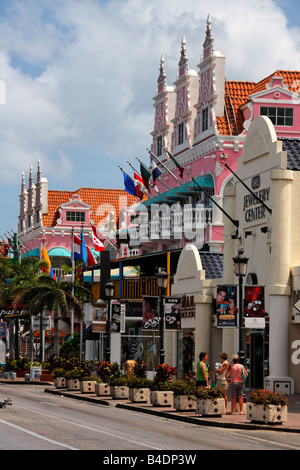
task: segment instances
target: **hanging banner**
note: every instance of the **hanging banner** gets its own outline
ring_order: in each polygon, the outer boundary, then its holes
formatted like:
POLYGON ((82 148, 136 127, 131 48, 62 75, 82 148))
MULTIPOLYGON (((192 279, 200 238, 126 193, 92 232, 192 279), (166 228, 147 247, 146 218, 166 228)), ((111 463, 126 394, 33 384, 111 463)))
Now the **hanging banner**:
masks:
POLYGON ((244 296, 245 300, 245 317, 258 317, 263 318, 265 317, 264 294, 264 286, 245 286, 245 292, 244 296))
POLYGON ((165 329, 168 330, 180 330, 181 328, 181 316, 182 298, 174 297, 166 297, 165 300, 165 306, 164 310, 165 314, 165 329))
POLYGON ((237 303, 237 286, 233 285, 223 285, 221 286, 217 286, 216 310, 217 322, 217 327, 237 327, 237 316, 238 312, 237 303))
POLYGON ((158 297, 150 296, 144 296, 143 299, 143 315, 142 328, 145 330, 158 330, 159 328, 159 299, 158 297))
POLYGON ((125 333, 125 317, 126 307, 124 303, 122 303, 122 304, 117 301, 112 301, 111 308, 111 332, 114 333, 125 333))

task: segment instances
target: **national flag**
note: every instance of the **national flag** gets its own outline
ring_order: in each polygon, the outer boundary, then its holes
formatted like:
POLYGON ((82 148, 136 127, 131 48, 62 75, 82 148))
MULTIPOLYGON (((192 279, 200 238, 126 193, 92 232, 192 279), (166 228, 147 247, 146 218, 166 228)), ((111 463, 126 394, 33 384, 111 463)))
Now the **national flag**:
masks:
MULTIPOLYGON (((81 249, 81 238, 74 234, 74 260, 82 260, 81 249)), ((86 245, 87 257, 86 266, 91 266, 96 264, 95 258, 94 257, 89 247, 87 246, 86 245)))
POLYGON ((48 255, 47 251, 44 245, 43 244, 42 251, 42 259, 46 262, 48 263, 48 267, 41 267, 42 271, 49 275, 56 281, 56 278, 54 274, 50 259, 48 255))
POLYGON ((139 199, 142 200, 143 200, 143 195, 144 197, 143 191, 145 188, 143 180, 135 171, 134 173, 134 182, 136 193, 139 199))
POLYGON ((180 177, 183 178, 183 175, 184 169, 176 160, 166 148, 164 147, 165 150, 167 154, 179 170, 180 174, 180 177))
POLYGON ((156 163, 152 160, 152 174, 153 182, 162 174, 161 170, 157 167, 156 163))
POLYGON ((133 180, 124 173, 123 172, 124 180, 125 190, 130 194, 136 197, 137 197, 137 195, 135 187, 133 180))
POLYGON ((140 167, 140 171, 144 184, 148 191, 150 191, 149 182, 149 181, 151 177, 151 173, 141 162, 140 167))
POLYGON ((104 251, 104 247, 103 243, 97 233, 96 227, 92 226, 92 237, 95 249, 95 250, 99 252, 104 251))

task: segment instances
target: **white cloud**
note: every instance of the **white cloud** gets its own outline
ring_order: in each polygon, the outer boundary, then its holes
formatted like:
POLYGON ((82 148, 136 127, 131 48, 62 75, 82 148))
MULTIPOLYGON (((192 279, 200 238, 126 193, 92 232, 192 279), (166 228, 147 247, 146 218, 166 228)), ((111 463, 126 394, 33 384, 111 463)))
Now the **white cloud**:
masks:
MULTIPOLYGON (((228 79, 257 81, 278 69, 300 69, 300 31, 298 27, 289 28, 285 15, 273 0, 173 0, 38 0, 10 0, 0 13, 0 79, 6 84, 6 105, 0 105, 0 161, 3 169, 0 173, 0 186, 5 194, 10 193, 17 202, 22 170, 27 171, 40 157, 43 176, 48 178, 50 188, 73 189, 81 186, 106 187, 124 187, 117 164, 126 166, 126 159, 134 163, 136 155, 147 161, 154 118, 153 98, 156 88, 161 54, 164 53, 168 85, 172 85, 176 78, 182 37, 186 37, 190 68, 198 70, 205 33, 207 15, 211 13, 215 49, 223 52, 226 57, 226 74, 228 79)), ((15 213, 10 215, 10 226, 17 223, 18 204, 15 213)), ((5 216, 1 225, 5 228, 5 216)))

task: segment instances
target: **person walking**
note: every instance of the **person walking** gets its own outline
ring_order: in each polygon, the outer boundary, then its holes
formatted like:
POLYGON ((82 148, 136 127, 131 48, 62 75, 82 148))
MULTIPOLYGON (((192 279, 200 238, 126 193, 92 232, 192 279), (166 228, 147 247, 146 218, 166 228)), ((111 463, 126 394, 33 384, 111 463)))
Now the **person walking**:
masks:
MULTIPOLYGON (((239 407, 239 414, 245 414, 243 411, 243 399, 244 385, 244 381, 242 377, 243 370, 243 366, 239 363, 239 359, 238 355, 233 355, 232 360, 233 364, 229 365, 225 375, 227 383, 229 384, 228 376, 230 373, 231 379, 230 385, 231 395, 231 414, 233 414, 235 410, 235 406, 238 399, 239 407)), ((246 376, 248 376, 246 369, 245 370, 246 376)))
POLYGON ((207 387, 209 387, 208 374, 208 367, 206 363, 208 358, 208 354, 205 352, 201 352, 199 355, 199 361, 197 364, 197 370, 196 387, 202 386, 207 387))
POLYGON ((225 352, 221 352, 220 354, 220 358, 223 362, 221 363, 219 368, 215 370, 217 377, 216 386, 219 388, 223 389, 225 393, 224 397, 225 401, 225 413, 227 413, 227 408, 228 400, 227 393, 228 385, 226 377, 226 373, 229 366, 229 364, 227 360, 229 355, 225 352))

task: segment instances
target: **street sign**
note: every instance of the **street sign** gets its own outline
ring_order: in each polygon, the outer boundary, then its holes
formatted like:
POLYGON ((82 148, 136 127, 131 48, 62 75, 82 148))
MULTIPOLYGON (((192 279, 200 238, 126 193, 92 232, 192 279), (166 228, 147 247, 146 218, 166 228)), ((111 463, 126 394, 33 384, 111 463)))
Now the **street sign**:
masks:
POLYGON ((298 299, 293 305, 296 309, 296 310, 300 312, 300 299, 298 299))

